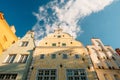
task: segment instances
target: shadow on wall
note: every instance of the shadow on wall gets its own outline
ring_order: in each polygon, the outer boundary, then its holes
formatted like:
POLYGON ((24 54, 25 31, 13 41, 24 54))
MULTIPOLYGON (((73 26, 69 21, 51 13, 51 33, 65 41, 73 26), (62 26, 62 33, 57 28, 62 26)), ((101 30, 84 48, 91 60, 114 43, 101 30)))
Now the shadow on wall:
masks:
MULTIPOLYGON (((39 47, 37 48, 36 49, 33 57, 33 61, 31 65, 31 76, 35 78, 36 78, 36 75, 32 75, 32 72, 34 72, 34 74, 37 74, 36 70, 37 71, 39 69, 56 69, 59 71, 57 72, 61 72, 59 74, 63 75, 64 74, 66 75, 65 69, 85 69, 87 72, 88 74, 88 72, 92 74, 90 74, 86 76, 93 77, 97 74, 93 74, 96 72, 94 71, 92 71, 91 68, 93 66, 89 65, 90 60, 89 62, 89 60, 87 56, 89 55, 87 54, 86 54, 83 52, 84 53, 80 52, 76 52, 75 54, 75 49, 77 48, 68 48, 64 49, 66 48, 56 50, 55 52, 51 52, 50 54, 48 47, 46 50, 44 47, 43 52, 43 53, 40 53, 41 52, 42 52, 42 48, 41 50, 40 48, 41 51, 39 53, 39 51, 39 47), (62 73, 61 74, 62 69, 64 73, 62 73), (47 51, 44 51, 45 50, 47 51)), ((56 47, 53 47, 53 51, 55 48, 56 47)))

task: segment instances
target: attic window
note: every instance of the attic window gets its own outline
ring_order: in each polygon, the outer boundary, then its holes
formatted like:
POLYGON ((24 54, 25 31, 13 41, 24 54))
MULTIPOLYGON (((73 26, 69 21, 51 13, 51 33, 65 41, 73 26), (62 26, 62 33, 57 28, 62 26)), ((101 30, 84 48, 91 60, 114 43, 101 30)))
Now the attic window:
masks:
POLYGON ((61 35, 56 36, 59 38, 61 38, 61 35))

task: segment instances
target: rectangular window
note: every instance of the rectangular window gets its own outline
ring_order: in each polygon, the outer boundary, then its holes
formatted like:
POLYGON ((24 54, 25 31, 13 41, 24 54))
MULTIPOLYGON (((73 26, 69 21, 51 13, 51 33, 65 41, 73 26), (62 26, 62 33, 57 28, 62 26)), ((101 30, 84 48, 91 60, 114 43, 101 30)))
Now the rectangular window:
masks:
POLYGON ((66 46, 66 43, 62 43, 62 46, 66 46))
POLYGON ((23 41, 21 45, 21 47, 26 47, 28 45, 28 41, 23 41))
POLYGON ((57 73, 56 69, 40 69, 39 71, 38 69, 37 80, 57 80, 57 73))
POLYGON ((67 69, 66 72, 67 76, 67 80, 87 80, 87 78, 86 74, 85 69, 67 69))
POLYGON ((28 56, 27 54, 23 54, 20 56, 19 63, 26 63, 28 56))
POLYGON ((16 54, 9 54, 9 55, 6 61, 4 62, 9 63, 13 63, 14 60, 16 56, 16 54))
POLYGON ((56 57, 56 54, 52 54, 51 57, 53 59, 57 58, 56 57))
POLYGON ((56 43, 52 43, 52 46, 56 46, 56 43))
POLYGON ((75 54, 75 58, 78 59, 81 57, 77 54, 75 54))
POLYGON ((63 54, 63 59, 67 59, 67 54, 63 54))
POLYGON ((40 59, 44 59, 44 54, 41 54, 40 57, 40 59))
POLYGON ((0 80, 16 80, 17 74, 6 74, 0 73, 0 80))
POLYGON ((4 40, 6 43, 7 39, 5 35, 4 35, 3 41, 4 40))
POLYGON ((61 35, 56 36, 59 38, 61 38, 61 35))

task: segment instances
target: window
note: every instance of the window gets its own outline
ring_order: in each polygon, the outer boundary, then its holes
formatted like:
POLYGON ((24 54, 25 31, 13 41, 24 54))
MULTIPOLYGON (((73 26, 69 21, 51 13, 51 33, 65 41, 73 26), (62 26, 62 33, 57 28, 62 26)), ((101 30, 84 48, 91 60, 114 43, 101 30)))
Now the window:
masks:
POLYGON ((22 47, 26 47, 28 45, 28 41, 23 41, 21 45, 22 47))
POLYGON ((37 80, 57 80, 57 73, 56 69, 40 69, 39 71, 38 69, 37 80))
POLYGON ((67 59, 67 54, 63 54, 63 59, 67 59))
POLYGON ((44 59, 44 54, 41 54, 40 57, 40 59, 44 59))
POLYGON ((56 46, 56 43, 52 43, 52 46, 56 46))
POLYGON ((16 80, 17 74, 4 74, 0 73, 0 80, 16 80))
POLYGON ((20 56, 19 63, 26 63, 28 56, 27 54, 23 54, 20 56))
POLYGON ((118 75, 114 75, 115 80, 120 80, 120 77, 119 79, 118 75))
POLYGON ((7 39, 5 35, 4 35, 3 41, 4 40, 6 43, 7 39))
POLYGON ((4 35, 3 34, 0 38, 1 38, 3 43, 5 43, 7 41, 7 37, 4 35))
POLYGON ((51 57, 53 59, 57 58, 56 57, 56 54, 52 54, 51 57))
POLYGON ((78 59, 80 58, 78 54, 75 54, 75 58, 78 59))
POLYGON ((59 38, 61 38, 61 35, 56 36, 59 38))
POLYGON ((84 69, 69 69, 65 70, 67 71, 67 80, 87 80, 86 73, 84 69))
POLYGON ((62 46, 66 46, 66 43, 62 43, 62 46))
POLYGON ((14 60, 16 56, 16 54, 9 54, 9 55, 6 61, 4 62, 9 63, 13 63, 14 60))

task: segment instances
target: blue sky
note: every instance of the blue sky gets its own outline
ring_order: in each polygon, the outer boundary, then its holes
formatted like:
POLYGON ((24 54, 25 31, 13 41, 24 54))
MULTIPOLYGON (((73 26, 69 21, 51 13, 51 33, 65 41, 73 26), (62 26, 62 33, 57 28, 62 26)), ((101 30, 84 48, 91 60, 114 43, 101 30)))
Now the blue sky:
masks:
MULTIPOLYGON (((116 1, 106 7, 102 10, 98 12, 93 13, 81 19, 80 18, 79 24, 83 32, 78 36, 77 35, 77 40, 80 40, 84 45, 91 44, 90 40, 92 37, 99 38, 102 40, 105 45, 110 45, 114 48, 120 47, 120 36, 119 38, 120 30, 120 1, 116 1)), ((16 29, 16 35, 22 37, 27 31, 32 29, 36 24, 37 20, 38 21, 36 16, 32 14, 35 12, 40 14, 39 12, 39 8, 40 6, 44 6, 48 4, 50 0, 13 0, 7 0, 9 1, 4 0, 0 0, 0 12, 1 10, 4 14, 4 16, 7 21, 9 25, 14 25, 16 29)))

